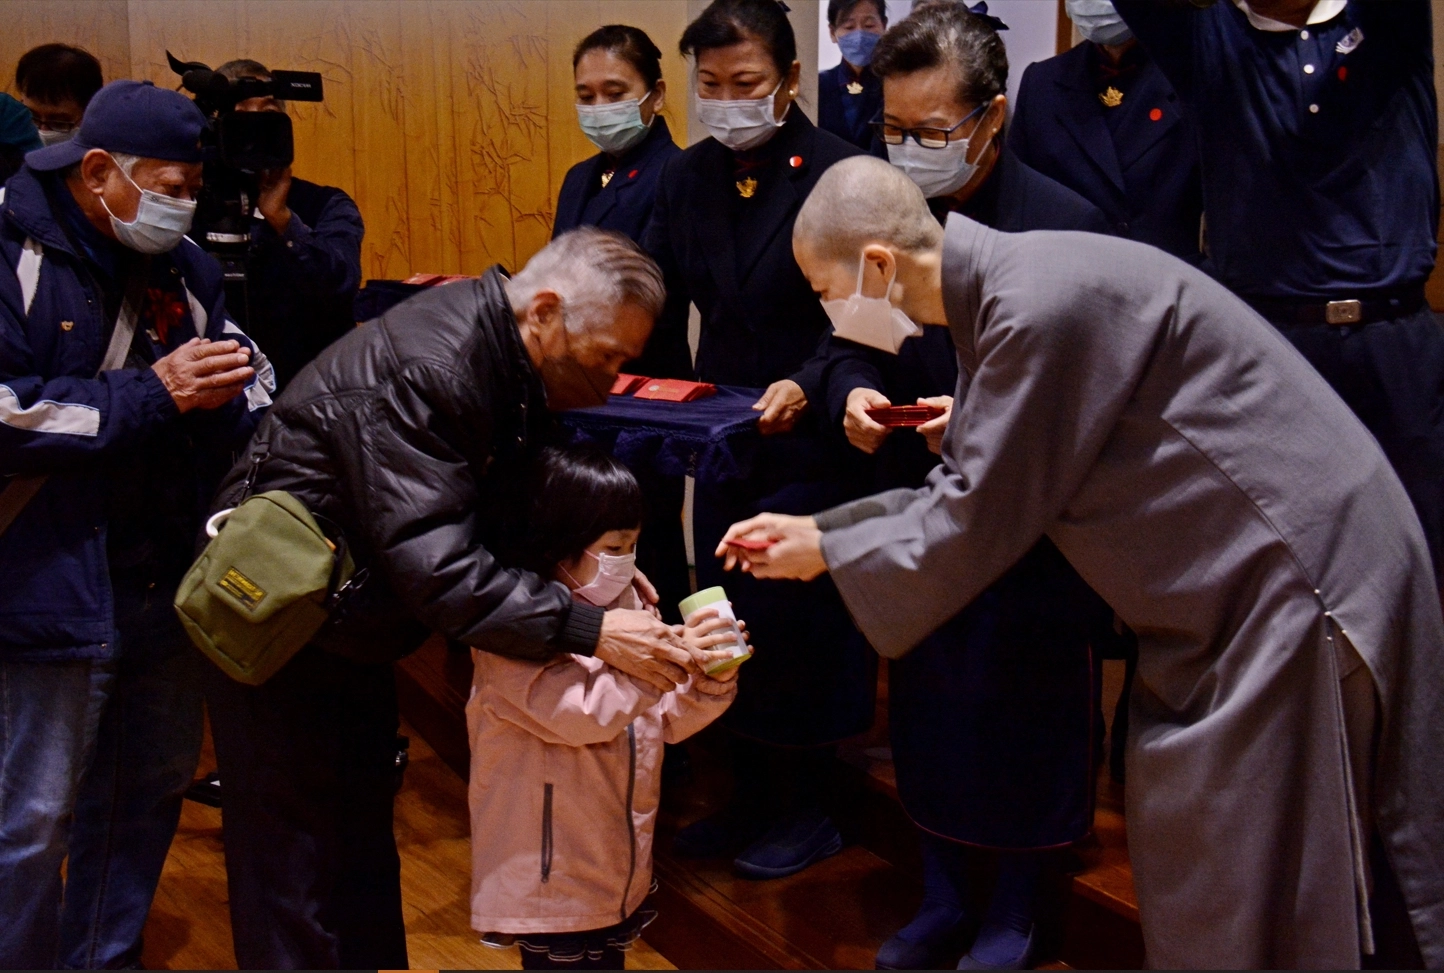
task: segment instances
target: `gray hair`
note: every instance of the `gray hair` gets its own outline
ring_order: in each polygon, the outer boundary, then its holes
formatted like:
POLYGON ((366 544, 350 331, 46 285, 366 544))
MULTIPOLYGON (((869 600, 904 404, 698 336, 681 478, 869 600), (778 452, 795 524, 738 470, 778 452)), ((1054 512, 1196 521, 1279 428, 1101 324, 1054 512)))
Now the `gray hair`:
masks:
POLYGON ((921 190, 903 171, 876 157, 863 155, 840 160, 825 171, 804 202, 794 224, 793 241, 803 241, 819 257, 841 261, 856 261, 863 247, 871 243, 883 243, 911 253, 937 249, 941 244, 944 230, 931 214, 921 190))
POLYGON ((506 292, 514 312, 520 317, 538 293, 549 289, 561 298, 569 331, 585 331, 611 321, 619 304, 633 303, 656 319, 665 303, 665 288, 659 267, 635 242, 620 234, 585 226, 558 236, 528 261, 524 268, 506 281, 506 292))
POLYGON ((126 153, 114 152, 108 152, 112 159, 124 174, 128 177, 132 177, 135 166, 141 160, 141 156, 126 153))

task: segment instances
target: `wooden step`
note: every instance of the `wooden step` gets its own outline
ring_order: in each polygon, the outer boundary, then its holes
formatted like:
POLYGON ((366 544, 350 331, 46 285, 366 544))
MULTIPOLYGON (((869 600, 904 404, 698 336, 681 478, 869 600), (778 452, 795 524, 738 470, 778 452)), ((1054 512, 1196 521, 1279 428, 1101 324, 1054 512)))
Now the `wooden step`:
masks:
MULTIPOLYGON (((845 809, 838 823, 847 843, 842 853, 790 878, 759 883, 736 877, 725 860, 684 861, 669 854, 675 830, 721 807, 727 795, 723 731, 712 728, 690 741, 694 780, 665 790, 656 843, 657 919, 646 931, 647 942, 680 969, 734 969, 871 968, 877 948, 912 916, 922 896, 916 833, 897 799, 889 761, 880 759, 886 730, 880 725, 867 737, 843 748, 837 780, 837 806, 845 809)), ((1078 870, 1058 892, 1047 966, 1104 969, 1141 967, 1143 954, 1126 847, 1120 788, 1103 778, 1094 835, 1077 849, 1078 870)), ((449 651, 438 638, 398 665, 398 694, 405 718, 455 772, 466 778, 468 763, 464 707, 470 688, 471 666, 469 653, 449 651)))

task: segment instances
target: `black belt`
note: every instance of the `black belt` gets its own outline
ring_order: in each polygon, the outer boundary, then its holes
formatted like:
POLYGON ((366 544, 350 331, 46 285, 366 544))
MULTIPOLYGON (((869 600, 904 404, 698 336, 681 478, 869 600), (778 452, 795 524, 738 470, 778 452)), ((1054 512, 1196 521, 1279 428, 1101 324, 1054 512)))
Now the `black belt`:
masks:
POLYGON ((1268 320, 1277 324, 1353 326, 1400 318, 1414 313, 1424 306, 1425 298, 1423 288, 1414 288, 1389 297, 1377 297, 1373 299, 1348 299, 1319 302, 1244 298, 1250 305, 1268 320))

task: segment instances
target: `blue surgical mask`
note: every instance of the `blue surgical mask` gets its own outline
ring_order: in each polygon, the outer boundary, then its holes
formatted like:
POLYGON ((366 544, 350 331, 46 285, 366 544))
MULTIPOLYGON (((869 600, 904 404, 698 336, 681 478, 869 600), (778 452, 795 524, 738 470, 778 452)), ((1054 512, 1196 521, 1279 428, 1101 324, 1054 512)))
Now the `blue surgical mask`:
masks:
POLYGON ((581 129, 588 139, 602 151, 618 157, 640 142, 648 133, 651 122, 643 123, 640 113, 641 99, 629 99, 624 101, 593 105, 576 104, 576 108, 581 129))
POLYGON ((871 62, 875 48, 882 36, 867 30, 854 30, 839 37, 837 43, 845 60, 854 67, 861 68, 867 67, 871 62))
POLYGON ((1081 34, 1088 40, 1101 45, 1121 45, 1133 37, 1131 31, 1116 10, 1111 0, 1065 0, 1068 15, 1081 34))
POLYGON ((122 169, 121 174, 142 194, 134 220, 128 223, 120 220, 110 211, 102 195, 100 200, 110 218, 111 225, 119 242, 130 249, 146 254, 160 254, 174 249, 190 229, 197 205, 194 200, 184 200, 140 188, 122 169))

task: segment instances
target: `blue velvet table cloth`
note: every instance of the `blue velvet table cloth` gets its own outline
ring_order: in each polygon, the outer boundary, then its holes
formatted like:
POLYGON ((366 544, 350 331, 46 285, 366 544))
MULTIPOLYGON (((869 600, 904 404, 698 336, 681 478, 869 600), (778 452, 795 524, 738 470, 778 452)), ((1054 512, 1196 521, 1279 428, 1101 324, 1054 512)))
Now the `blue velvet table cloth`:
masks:
POLYGON ((694 476, 700 481, 714 483, 744 479, 751 475, 760 437, 756 424, 761 413, 751 409, 764 390, 723 386, 714 395, 697 401, 681 403, 639 399, 629 396, 613 396, 602 406, 559 413, 558 421, 581 437, 599 444, 633 469, 647 468, 665 476, 694 476))

